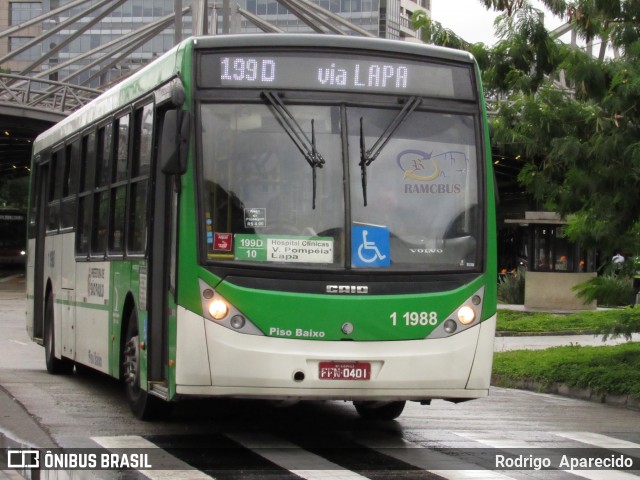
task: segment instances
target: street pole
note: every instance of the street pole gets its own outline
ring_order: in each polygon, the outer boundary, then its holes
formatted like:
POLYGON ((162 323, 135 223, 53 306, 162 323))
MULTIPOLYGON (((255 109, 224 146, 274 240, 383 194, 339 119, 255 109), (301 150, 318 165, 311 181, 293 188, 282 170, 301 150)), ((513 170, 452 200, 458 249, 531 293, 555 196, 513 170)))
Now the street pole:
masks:
POLYGON ((175 15, 174 32, 174 45, 176 45, 182 41, 182 0, 174 0, 174 11, 175 15))
POLYGON ((229 34, 230 32, 230 0, 223 0, 223 24, 222 26, 223 34, 229 34))
POLYGON ((206 35, 209 33, 208 24, 208 4, 207 0, 191 0, 191 6, 193 30, 193 35, 206 35))

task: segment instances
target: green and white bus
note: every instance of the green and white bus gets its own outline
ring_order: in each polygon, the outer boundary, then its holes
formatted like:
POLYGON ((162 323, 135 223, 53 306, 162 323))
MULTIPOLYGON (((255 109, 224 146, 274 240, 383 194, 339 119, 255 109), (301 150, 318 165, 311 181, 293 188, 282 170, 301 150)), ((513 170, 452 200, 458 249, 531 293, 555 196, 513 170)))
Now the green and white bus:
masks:
POLYGON ((165 402, 196 396, 251 398, 279 400, 352 400, 359 414, 368 418, 396 418, 408 400, 427 404, 433 399, 463 401, 488 395, 496 316, 496 234, 493 174, 484 101, 478 67, 469 53, 411 43, 340 36, 268 34, 190 38, 38 137, 34 143, 28 247, 27 330, 34 341, 44 345, 47 369, 53 374, 93 368, 124 381, 131 409, 139 418, 151 418, 165 402))

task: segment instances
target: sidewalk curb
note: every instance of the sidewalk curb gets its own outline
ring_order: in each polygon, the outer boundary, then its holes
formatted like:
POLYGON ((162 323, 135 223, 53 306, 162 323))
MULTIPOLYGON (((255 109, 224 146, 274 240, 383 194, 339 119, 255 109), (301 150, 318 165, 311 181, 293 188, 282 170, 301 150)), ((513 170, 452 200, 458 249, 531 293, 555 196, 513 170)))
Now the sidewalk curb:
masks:
POLYGON ((603 403, 608 405, 627 409, 640 412, 640 397, 629 394, 618 395, 599 392, 596 392, 589 388, 584 388, 572 387, 561 383, 545 384, 532 380, 524 380, 514 381, 504 379, 502 376, 493 374, 491 380, 491 385, 506 388, 512 388, 542 393, 554 394, 588 401, 596 403, 603 403))
POLYGON ((3 413, 3 422, 0 428, 0 447, 5 448, 13 447, 22 448, 58 448, 60 447, 47 428, 40 423, 39 419, 32 415, 24 405, 8 390, 2 385, 0 385, 0 406, 3 413))
POLYGON ((504 331, 496 331, 495 336, 498 337, 532 337, 555 336, 591 335, 596 336, 604 334, 598 332, 594 330, 562 330, 564 331, 544 332, 526 332, 504 331))

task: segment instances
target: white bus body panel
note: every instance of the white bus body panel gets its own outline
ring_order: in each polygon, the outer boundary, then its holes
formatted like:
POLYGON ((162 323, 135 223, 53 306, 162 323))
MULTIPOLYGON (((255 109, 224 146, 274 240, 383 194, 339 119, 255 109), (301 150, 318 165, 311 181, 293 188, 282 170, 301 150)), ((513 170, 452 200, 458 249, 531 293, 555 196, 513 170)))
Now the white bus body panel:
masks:
MULTIPOLYGON (((76 262, 74 250, 75 233, 71 233, 45 236, 43 299, 47 286, 47 282, 51 283, 53 296, 55 345, 54 353, 57 358, 65 357, 90 366, 108 374, 109 360, 109 316, 110 262, 76 262)), ((30 248, 36 249, 34 243, 30 248)), ((34 315, 32 310, 28 315, 34 315)))
POLYGON ((177 337, 176 382, 178 394, 274 398, 374 399, 380 400, 444 398, 476 398, 486 396, 489 389, 496 317, 492 317, 481 324, 448 338, 424 340, 376 342, 337 342, 284 339, 240 334, 179 307, 177 337), (371 362, 371 380, 365 381, 345 380, 333 381, 318 379, 319 361, 358 361, 371 362), (304 381, 294 381, 294 372, 304 372, 304 381))
POLYGON ((74 290, 76 286, 75 265, 75 233, 71 232, 58 235, 59 242, 58 246, 62 256, 60 265, 61 273, 61 289, 67 289, 74 290))
POLYGON ((70 359, 75 359, 76 351, 75 308, 75 255, 74 251, 75 233, 64 233, 56 236, 56 246, 61 257, 59 262, 60 276, 60 289, 57 293, 57 298, 60 303, 61 314, 60 318, 61 322, 61 336, 57 337, 61 342, 61 354, 70 359))
POLYGON ((76 318, 81 319, 76 325, 76 360, 80 362, 105 373, 109 373, 109 352, 110 340, 109 336, 110 272, 110 262, 77 262, 76 267, 77 282, 76 299, 76 318))

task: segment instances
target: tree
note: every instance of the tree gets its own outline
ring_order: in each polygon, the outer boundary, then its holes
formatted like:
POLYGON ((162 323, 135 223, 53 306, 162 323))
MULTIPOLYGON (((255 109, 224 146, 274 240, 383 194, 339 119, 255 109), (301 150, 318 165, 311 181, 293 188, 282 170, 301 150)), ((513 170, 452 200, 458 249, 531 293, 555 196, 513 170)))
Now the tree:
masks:
MULTIPOLYGON (((479 44, 472 45, 457 37, 455 43, 477 56, 492 109, 496 114, 493 125, 492 147, 502 154, 527 160, 518 178, 543 208, 560 212, 568 221, 567 234, 571 240, 602 251, 607 259, 615 249, 640 254, 640 22, 640 3, 635 0, 543 0, 545 6, 571 23, 585 42, 604 38, 623 53, 618 58, 595 57, 571 48, 552 38, 543 23, 541 13, 526 0, 479 0, 487 7, 503 12, 496 20, 496 30, 500 39, 491 49, 479 44)), ((455 38, 452 34, 442 35, 446 30, 421 13, 414 17, 417 26, 423 26, 427 42, 448 45, 442 41, 455 38)))

